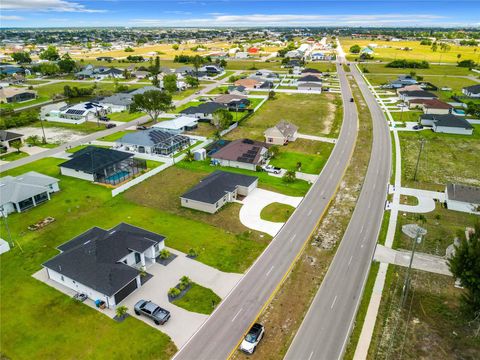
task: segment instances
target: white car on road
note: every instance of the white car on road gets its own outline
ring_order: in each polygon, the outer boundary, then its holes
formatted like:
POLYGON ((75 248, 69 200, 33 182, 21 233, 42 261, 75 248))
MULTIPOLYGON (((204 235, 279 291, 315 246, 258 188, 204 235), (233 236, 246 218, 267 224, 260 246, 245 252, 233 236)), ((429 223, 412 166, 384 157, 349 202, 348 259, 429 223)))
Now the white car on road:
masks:
POLYGON ((255 323, 245 337, 240 346, 240 350, 248 354, 253 354, 255 351, 257 346, 263 337, 265 332, 264 327, 264 326, 258 323, 255 323))

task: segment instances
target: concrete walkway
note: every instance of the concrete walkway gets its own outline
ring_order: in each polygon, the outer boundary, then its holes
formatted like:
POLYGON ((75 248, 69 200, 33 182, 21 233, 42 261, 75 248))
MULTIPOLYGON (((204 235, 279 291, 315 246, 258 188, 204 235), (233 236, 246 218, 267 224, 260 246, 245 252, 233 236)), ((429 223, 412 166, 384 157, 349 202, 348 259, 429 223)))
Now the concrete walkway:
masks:
POLYGON ((269 234, 269 235, 274 236, 278 233, 284 224, 280 222, 280 223, 263 220, 260 216, 262 209, 268 205, 274 203, 280 203, 289 205, 296 208, 300 203, 303 198, 301 197, 295 197, 283 195, 278 193, 257 188, 250 193, 242 202, 243 205, 239 214, 241 223, 249 228, 269 234))
POLYGON ((309 140, 325 142, 332 143, 336 143, 337 139, 335 138, 323 137, 305 134, 299 134, 301 133, 297 134, 297 138, 305 139, 309 140))
MULTIPOLYGON (((415 269, 445 275, 452 275, 448 267, 446 259, 442 257, 423 253, 416 252, 413 260, 412 267, 415 269)), ((377 244, 376 250, 374 256, 374 260, 384 263, 393 264, 405 267, 408 267, 410 262, 411 252, 406 250, 396 250, 377 244)))

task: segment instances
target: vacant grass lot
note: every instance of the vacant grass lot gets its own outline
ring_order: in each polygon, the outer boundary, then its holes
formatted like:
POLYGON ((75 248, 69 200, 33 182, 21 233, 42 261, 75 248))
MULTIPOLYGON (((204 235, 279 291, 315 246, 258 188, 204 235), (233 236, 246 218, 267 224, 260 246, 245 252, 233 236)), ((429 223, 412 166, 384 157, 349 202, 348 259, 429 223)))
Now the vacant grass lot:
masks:
POLYGON ((273 203, 268 205, 262 209, 260 216, 263 220, 275 222, 282 222, 280 223, 286 222, 293 212, 294 212, 295 208, 289 205, 280 203, 273 203))
POLYGON ((127 134, 130 133, 134 132, 135 131, 125 130, 123 131, 119 131, 115 133, 99 138, 98 140, 104 141, 108 141, 113 142, 121 138, 127 134))
MULTIPOLYGON (((377 40, 359 39, 347 39, 341 39, 342 46, 347 55, 351 46, 357 44, 363 47, 373 43, 379 46, 373 49, 375 53, 374 56, 375 60, 379 60, 390 61, 396 59, 425 60, 429 62, 444 62, 457 63, 458 59, 456 54, 461 54, 460 60, 465 60, 470 59, 476 61, 478 56, 474 49, 479 47, 469 46, 458 46, 451 44, 451 48, 448 52, 444 52, 439 49, 435 52, 431 51, 431 46, 425 45, 420 45, 420 41, 404 41, 394 42, 377 40), (406 47, 411 48, 411 51, 401 50, 406 47)), ((354 59, 358 57, 358 54, 351 54, 346 56, 349 59, 354 59)))
POLYGON ((359 64, 360 69, 368 69, 368 73, 373 74, 409 74, 412 70, 418 75, 422 76, 429 75, 459 75, 463 76, 472 75, 478 75, 467 68, 458 67, 454 65, 430 65, 430 68, 426 69, 392 68, 386 67, 386 64, 376 63, 369 63, 367 64, 359 64))
POLYGON ((210 289, 195 283, 193 283, 187 293, 180 299, 173 301, 173 304, 187 310, 203 314, 211 314, 216 306, 220 303, 221 299, 217 294, 210 289))
POLYGON ((139 112, 135 112, 131 113, 127 111, 112 113, 108 114, 108 116, 112 121, 129 122, 138 118, 145 115, 145 113, 139 112))
POLYGON ((474 335, 475 328, 463 314, 461 310, 460 298, 463 291, 454 287, 454 281, 453 277, 412 270, 411 290, 405 306, 401 308, 400 303, 402 288, 405 278, 406 268, 390 265, 372 341, 369 351, 368 359, 400 358, 405 359, 477 359, 480 352, 480 343, 474 335))
POLYGON ((258 140, 264 140, 263 134, 266 129, 275 125, 281 120, 293 123, 299 127, 299 132, 304 134, 330 136, 337 136, 339 131, 342 115, 341 99, 339 95, 329 93, 317 94, 292 94, 278 93, 274 100, 268 100, 262 106, 254 115, 250 117, 237 128, 226 136, 227 139, 247 138, 258 140))
MULTIPOLYGON (((90 88, 96 84, 97 92, 105 91, 106 92, 113 92, 115 88, 115 83, 89 82, 72 82, 66 81, 64 82, 58 82, 37 87, 35 89, 41 97, 51 98, 57 94, 63 94, 64 88, 66 86, 81 88, 90 88)), ((128 87, 130 90, 139 88, 145 86, 144 84, 129 84, 128 87)))
MULTIPOLYGON (((53 122, 43 121, 43 125, 45 129, 52 129, 50 130, 46 130, 47 136, 48 138, 48 131, 52 131, 56 128, 68 129, 74 131, 87 134, 95 132, 106 129, 105 123, 101 122, 92 122, 88 121, 78 125, 74 124, 65 123, 57 122, 53 122)), ((40 128, 41 126, 40 120, 29 125, 40 128)))
POLYGON ((399 132, 402 155, 402 183, 410 187, 444 191, 445 183, 452 182, 464 184, 480 185, 480 168, 478 165, 480 162, 480 125, 474 125, 474 135, 470 136, 442 134, 437 134, 429 130, 425 130, 420 132, 399 132), (422 138, 426 140, 424 150, 420 158, 418 174, 416 183, 413 180, 413 176, 420 146, 420 141, 422 138))
POLYGON ((275 158, 270 161, 270 164, 284 169, 293 170, 297 170, 298 163, 301 163, 301 167, 298 171, 311 174, 319 174, 327 161, 334 146, 333 144, 301 139, 300 139, 281 148, 279 153, 275 158))

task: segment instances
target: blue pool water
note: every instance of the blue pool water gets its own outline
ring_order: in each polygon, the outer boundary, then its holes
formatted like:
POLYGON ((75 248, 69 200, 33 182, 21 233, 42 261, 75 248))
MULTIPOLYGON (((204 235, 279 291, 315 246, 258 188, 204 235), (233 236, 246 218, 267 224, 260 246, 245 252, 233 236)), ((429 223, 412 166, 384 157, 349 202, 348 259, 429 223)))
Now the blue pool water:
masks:
POLYGON ((465 111, 460 109, 454 109, 454 113, 461 115, 465 115, 465 111))
POLYGON ((120 171, 106 178, 106 181, 109 182, 118 182, 123 180, 129 176, 129 172, 127 171, 120 171))

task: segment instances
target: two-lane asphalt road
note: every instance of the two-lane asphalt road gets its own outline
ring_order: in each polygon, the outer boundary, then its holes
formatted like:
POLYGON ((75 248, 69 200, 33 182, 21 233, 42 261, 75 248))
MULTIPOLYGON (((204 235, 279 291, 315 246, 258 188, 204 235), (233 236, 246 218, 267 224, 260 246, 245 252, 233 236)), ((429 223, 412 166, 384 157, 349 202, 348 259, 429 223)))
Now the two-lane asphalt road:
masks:
POLYGON ((373 142, 371 156, 367 172, 360 195, 351 219, 333 261, 311 306, 285 357, 286 360, 315 359, 335 360, 342 357, 349 337, 371 264, 383 216, 391 167, 391 146, 389 130, 384 115, 357 68, 352 65, 352 73, 366 101, 372 115, 373 127, 373 142))
POLYGON ((349 101, 352 96, 344 70, 341 66, 337 66, 344 104, 344 117, 340 135, 329 160, 318 178, 300 205, 282 229, 238 284, 197 332, 180 350, 173 359, 180 360, 222 360, 226 359, 261 311, 277 288, 316 227, 321 217, 335 193, 350 159, 356 139, 358 122, 355 104, 349 101))

